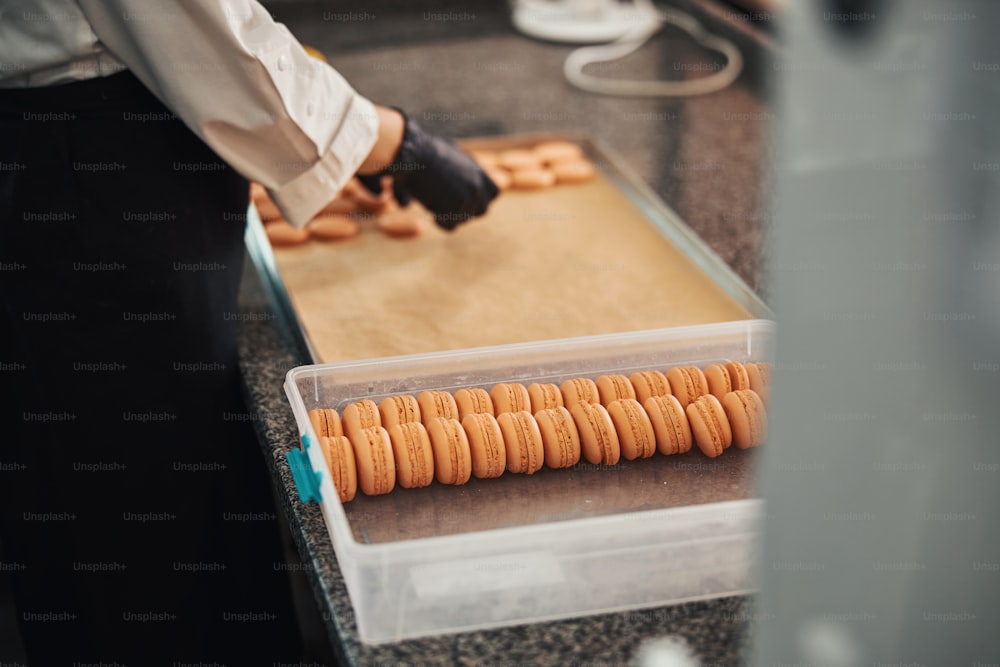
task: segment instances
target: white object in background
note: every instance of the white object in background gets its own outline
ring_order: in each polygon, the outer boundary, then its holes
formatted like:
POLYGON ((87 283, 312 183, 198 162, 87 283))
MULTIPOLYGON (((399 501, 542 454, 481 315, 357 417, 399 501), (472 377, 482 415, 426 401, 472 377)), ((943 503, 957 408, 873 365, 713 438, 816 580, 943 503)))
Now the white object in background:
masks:
POLYGON ((512 20, 516 29, 529 36, 544 40, 577 44, 600 43, 614 41, 642 26, 647 28, 659 26, 659 20, 655 10, 651 13, 645 8, 639 8, 629 3, 622 3, 615 0, 512 0, 512 20))
POLYGON ((514 0, 512 19, 515 27, 525 34, 536 38, 570 43, 599 44, 580 48, 570 53, 564 64, 564 74, 569 83, 585 91, 608 95, 654 97, 679 97, 709 94, 723 89, 736 80, 743 68, 742 55, 736 46, 728 40, 710 33, 692 16, 674 9, 659 9, 649 0, 633 0, 624 4, 613 0, 514 0), (632 80, 593 76, 584 71, 587 65, 621 59, 645 45, 666 24, 671 24, 688 33, 698 44, 723 56, 727 62, 720 69, 707 76, 682 81, 632 80))
POLYGON ((731 41, 710 33, 691 15, 672 9, 658 10, 650 0, 635 0, 635 6, 644 13, 656 16, 657 20, 653 25, 640 24, 614 42, 604 45, 584 47, 573 51, 564 63, 564 74, 569 82, 580 89, 595 93, 625 96, 660 97, 682 97, 709 94, 723 89, 736 80, 742 70, 743 60, 739 50, 731 41), (627 80, 593 76, 585 73, 584 68, 589 64, 620 59, 638 50, 661 29, 664 24, 671 24, 688 33, 698 44, 723 56, 727 63, 720 69, 710 75, 682 81, 655 81, 627 80))
POLYGON ((633 660, 635 667, 699 667, 700 661, 695 657, 690 648, 683 638, 676 636, 668 636, 642 642, 633 660))

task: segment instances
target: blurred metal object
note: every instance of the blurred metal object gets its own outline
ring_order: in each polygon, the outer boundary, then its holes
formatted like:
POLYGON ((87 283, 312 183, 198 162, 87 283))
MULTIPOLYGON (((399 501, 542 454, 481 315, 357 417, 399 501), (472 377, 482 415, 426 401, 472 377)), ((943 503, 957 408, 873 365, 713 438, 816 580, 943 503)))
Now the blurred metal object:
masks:
POLYGON ((755 665, 806 664, 896 666, 996 664, 1000 649, 1000 516, 1000 464, 995 423, 1000 381, 1000 124, 1000 59, 995 32, 1000 22, 1000 5, 991 2, 907 0, 867 3, 788 3, 784 27, 788 56, 776 63, 778 167, 771 282, 778 327, 771 441, 762 451, 761 486, 768 507, 759 573, 762 589, 755 621, 755 665))

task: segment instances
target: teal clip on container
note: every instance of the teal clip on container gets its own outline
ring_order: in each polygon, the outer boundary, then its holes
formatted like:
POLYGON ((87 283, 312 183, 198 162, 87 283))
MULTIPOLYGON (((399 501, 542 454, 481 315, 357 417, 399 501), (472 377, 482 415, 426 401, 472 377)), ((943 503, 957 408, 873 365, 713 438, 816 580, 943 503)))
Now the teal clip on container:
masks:
POLYGON ((303 445, 303 449, 294 449, 286 454, 294 482, 299 494, 301 502, 306 503, 311 501, 322 502, 320 490, 321 474, 312 469, 307 451, 311 444, 311 440, 308 434, 303 434, 301 438, 303 445))

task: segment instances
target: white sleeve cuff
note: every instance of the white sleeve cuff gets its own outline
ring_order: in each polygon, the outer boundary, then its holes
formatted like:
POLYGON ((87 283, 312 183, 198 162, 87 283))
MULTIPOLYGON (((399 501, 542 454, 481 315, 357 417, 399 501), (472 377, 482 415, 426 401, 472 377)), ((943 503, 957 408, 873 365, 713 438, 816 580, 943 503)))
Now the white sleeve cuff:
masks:
POLYGON ((318 213, 353 176, 372 150, 378 135, 378 120, 374 105, 362 96, 355 94, 332 143, 313 166, 275 190, 268 191, 286 220, 295 227, 302 227, 318 213))

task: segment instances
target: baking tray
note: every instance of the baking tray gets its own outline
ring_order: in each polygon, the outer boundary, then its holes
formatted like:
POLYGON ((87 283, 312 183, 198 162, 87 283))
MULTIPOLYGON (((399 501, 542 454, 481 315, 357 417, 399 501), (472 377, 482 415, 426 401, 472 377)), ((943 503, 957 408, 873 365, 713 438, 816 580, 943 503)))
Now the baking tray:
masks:
POLYGON ((546 140, 570 140, 580 145, 599 172, 589 183, 532 192, 508 191, 499 196, 485 217, 467 223, 451 234, 435 229, 415 240, 390 239, 370 229, 345 242, 272 249, 253 206, 249 208, 247 238, 248 251, 275 303, 293 323, 297 342, 313 362, 330 362, 721 322, 772 318, 771 310, 717 255, 608 148, 589 136, 545 133, 467 139, 458 143, 467 150, 500 150, 530 146, 546 140))

